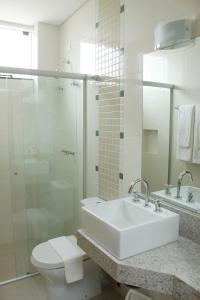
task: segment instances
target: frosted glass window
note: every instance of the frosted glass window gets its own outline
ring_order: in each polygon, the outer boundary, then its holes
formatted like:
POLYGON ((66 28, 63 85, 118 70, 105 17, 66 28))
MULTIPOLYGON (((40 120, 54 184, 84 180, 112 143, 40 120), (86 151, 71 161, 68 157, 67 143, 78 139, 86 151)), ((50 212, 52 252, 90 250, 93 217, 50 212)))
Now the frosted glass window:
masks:
POLYGON ((31 68, 32 66, 32 33, 30 32, 24 31, 17 29, 0 27, 0 66, 16 67, 21 68, 31 68))

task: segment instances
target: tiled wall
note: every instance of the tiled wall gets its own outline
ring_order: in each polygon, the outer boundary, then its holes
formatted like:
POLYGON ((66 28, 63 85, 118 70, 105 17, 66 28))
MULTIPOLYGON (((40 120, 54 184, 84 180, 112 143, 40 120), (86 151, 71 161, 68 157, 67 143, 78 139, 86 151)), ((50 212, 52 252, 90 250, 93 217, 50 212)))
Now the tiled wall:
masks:
POLYGON ((121 5, 120 0, 99 0, 97 3, 97 21, 95 26, 96 28, 96 56, 95 60, 96 68, 96 74, 100 76, 102 82, 97 82, 96 87, 96 91, 97 123, 96 127, 97 161, 96 170, 98 173, 98 193, 101 198, 108 200, 116 198, 120 195, 121 187, 121 182, 123 179, 123 172, 121 167, 122 147, 124 137, 123 126, 123 112, 124 90, 121 83, 122 75, 124 49, 120 39, 121 16, 124 12, 124 5, 121 5))

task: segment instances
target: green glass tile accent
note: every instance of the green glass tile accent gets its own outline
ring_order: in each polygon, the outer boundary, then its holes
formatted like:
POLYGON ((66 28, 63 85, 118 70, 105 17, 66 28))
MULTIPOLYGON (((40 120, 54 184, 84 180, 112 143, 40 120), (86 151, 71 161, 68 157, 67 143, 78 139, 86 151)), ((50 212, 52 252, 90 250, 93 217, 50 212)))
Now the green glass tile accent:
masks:
POLYGON ((120 13, 123 13, 125 10, 125 5, 121 5, 120 8, 120 13))
POLYGON ((96 130, 96 135, 98 138, 99 134, 99 130, 96 130))
POLYGON ((120 139, 124 139, 124 132, 120 132, 120 139))
POLYGON ((97 172, 99 171, 99 166, 95 166, 96 173, 97 172))
POLYGON ((96 30, 98 27, 99 29, 99 23, 98 21, 95 25, 96 30))
POLYGON ((123 48, 120 49, 120 54, 123 55, 124 55, 124 53, 125 49, 123 48))
POLYGON ((23 35, 28 36, 29 36, 29 32, 25 31, 23 31, 23 35))
POLYGON ((124 97, 125 93, 124 90, 121 90, 120 93, 120 97, 124 97))
POLYGON ((119 179, 123 180, 123 173, 119 173, 119 179))
POLYGON ((99 100, 99 95, 96 95, 96 100, 99 100))

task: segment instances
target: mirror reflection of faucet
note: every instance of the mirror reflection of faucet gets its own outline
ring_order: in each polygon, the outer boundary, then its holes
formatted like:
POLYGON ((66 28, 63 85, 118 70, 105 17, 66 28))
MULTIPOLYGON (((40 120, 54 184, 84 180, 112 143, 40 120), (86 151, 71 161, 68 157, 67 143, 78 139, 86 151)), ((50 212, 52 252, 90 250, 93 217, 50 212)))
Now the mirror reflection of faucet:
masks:
POLYGON ((183 177, 187 175, 188 176, 189 176, 191 182, 193 181, 193 177, 191 172, 187 170, 182 172, 179 174, 179 176, 177 186, 177 192, 175 198, 180 199, 181 199, 181 188, 183 177))
POLYGON ((161 202, 158 200, 157 199, 154 203, 155 205, 154 212, 158 212, 156 213, 162 212, 161 206, 161 202))
POLYGON ((171 195, 171 188, 173 188, 173 185, 167 184, 163 185, 165 186, 165 194, 167 195, 171 195))

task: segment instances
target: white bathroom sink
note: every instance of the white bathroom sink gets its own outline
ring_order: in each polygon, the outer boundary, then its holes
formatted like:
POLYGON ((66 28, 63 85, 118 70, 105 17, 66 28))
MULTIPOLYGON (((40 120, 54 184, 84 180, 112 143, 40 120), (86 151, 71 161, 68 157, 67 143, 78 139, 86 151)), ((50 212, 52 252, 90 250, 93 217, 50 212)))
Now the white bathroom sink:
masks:
POLYGON ((81 208, 81 216, 82 228, 88 236, 92 238, 113 255, 119 259, 124 259, 137 254, 163 245, 173 241, 177 240, 179 228, 179 215, 163 208, 161 212, 154 212, 154 206, 152 203, 150 208, 144 207, 144 201, 142 200, 138 203, 133 203, 132 198, 122 198, 81 208))
POLYGON ((177 191, 177 187, 174 187, 170 189, 171 194, 170 195, 166 195, 165 190, 157 191, 152 193, 152 195, 155 195, 160 197, 170 203, 175 204, 181 207, 186 208, 192 211, 199 212, 200 212, 200 188, 198 188, 190 186, 181 186, 181 189, 180 194, 181 198, 176 198, 177 191), (188 193, 192 193, 192 198, 190 202, 188 202, 188 193))

